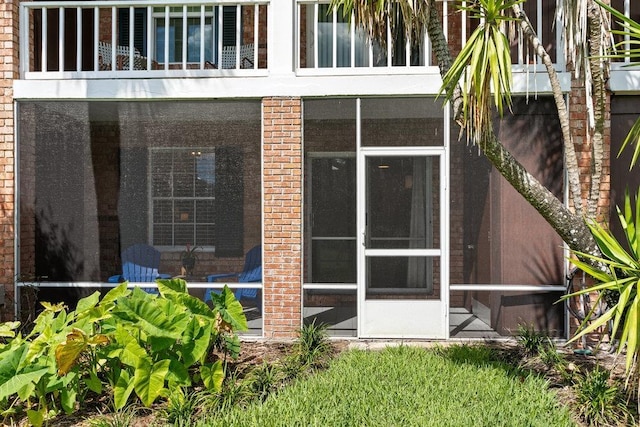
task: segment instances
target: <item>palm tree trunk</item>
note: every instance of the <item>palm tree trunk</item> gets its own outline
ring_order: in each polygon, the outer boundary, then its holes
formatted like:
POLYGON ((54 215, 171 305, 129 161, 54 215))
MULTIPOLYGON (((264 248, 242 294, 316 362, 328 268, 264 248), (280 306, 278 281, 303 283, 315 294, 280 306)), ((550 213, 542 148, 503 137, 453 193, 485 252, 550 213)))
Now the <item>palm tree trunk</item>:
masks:
POLYGON ((501 174, 543 217, 559 235, 571 250, 599 256, 600 252, 593 237, 581 216, 570 211, 563 203, 524 168, 498 140, 493 133, 481 142, 481 148, 486 157, 501 174))
POLYGON ((553 95, 557 110, 563 136, 564 158, 567 175, 570 198, 572 200, 575 212, 578 216, 582 216, 582 200, 579 169, 575 148, 571 134, 569 115, 565 100, 555 68, 550 57, 540 42, 527 16, 517 3, 512 8, 516 17, 519 18, 519 23, 524 35, 528 38, 536 53, 541 59, 547 71, 551 85, 553 95))
POLYGON ((588 7, 588 15, 587 20, 588 24, 589 44, 589 58, 591 79, 585 79, 588 85, 591 80, 592 88, 594 123, 593 133, 591 139, 591 148, 592 164, 590 190, 587 206, 587 218, 596 218, 598 205, 600 198, 600 185, 602 177, 604 144, 603 140, 606 103, 606 95, 604 75, 604 66, 601 57, 601 44, 600 31, 601 25, 599 12, 599 8, 595 3, 590 1, 588 7))

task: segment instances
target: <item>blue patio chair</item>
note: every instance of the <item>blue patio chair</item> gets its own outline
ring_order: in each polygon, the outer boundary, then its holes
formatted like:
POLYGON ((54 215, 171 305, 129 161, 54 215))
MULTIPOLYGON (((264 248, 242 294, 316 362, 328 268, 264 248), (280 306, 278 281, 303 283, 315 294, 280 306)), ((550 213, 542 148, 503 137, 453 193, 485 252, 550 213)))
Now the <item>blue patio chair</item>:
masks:
MULTIPOLYGON (((109 277, 108 283, 120 283, 125 281, 134 282, 153 282, 157 279, 166 279, 171 278, 171 275, 158 273, 160 261, 160 252, 150 245, 144 244, 136 244, 124 250, 121 255, 122 269, 122 274, 109 277)), ((149 293, 158 293, 157 288, 142 288, 149 293)))
MULTIPOLYGON (((215 282, 220 279, 232 278, 237 276, 237 283, 243 283, 260 282, 262 279, 262 250, 261 245, 257 245, 246 253, 244 267, 242 272, 220 273, 208 275, 207 282, 215 282)), ((234 291, 235 298, 239 301, 244 297, 252 299, 256 299, 258 294, 258 289, 254 288, 239 288, 234 291)), ((219 289, 206 289, 204 301, 207 302, 211 300, 211 292, 221 293, 219 289)))

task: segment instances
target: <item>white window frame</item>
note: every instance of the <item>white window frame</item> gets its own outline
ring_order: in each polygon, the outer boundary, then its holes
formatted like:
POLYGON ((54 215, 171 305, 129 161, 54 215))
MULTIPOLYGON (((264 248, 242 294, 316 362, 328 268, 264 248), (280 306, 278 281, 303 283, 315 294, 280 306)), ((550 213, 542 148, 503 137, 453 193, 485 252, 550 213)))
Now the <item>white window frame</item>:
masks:
MULTIPOLYGON (((172 206, 172 217, 171 221, 172 235, 171 239, 173 243, 172 245, 162 245, 154 243, 154 227, 156 224, 154 220, 154 205, 157 200, 171 200, 174 204, 176 200, 190 200, 194 201, 201 200, 211 200, 215 203, 215 195, 210 197, 175 197, 173 194, 169 197, 155 197, 153 194, 153 153, 158 152, 184 152, 199 153, 212 154, 215 166, 215 148, 209 147, 151 147, 148 159, 148 205, 149 243, 160 250, 174 250, 177 248, 183 249, 184 245, 175 243, 175 230, 176 222, 174 210, 172 206)), ((193 222, 193 241, 189 242, 192 246, 200 246, 204 251, 211 252, 215 252, 215 244, 205 245, 198 244, 195 240, 197 236, 196 229, 198 225, 208 224, 215 227, 215 222, 209 223, 197 222, 197 215, 193 222)), ((171 178, 173 182, 174 167, 172 158, 171 173, 171 178)), ((196 175, 194 172, 194 180, 196 175)))

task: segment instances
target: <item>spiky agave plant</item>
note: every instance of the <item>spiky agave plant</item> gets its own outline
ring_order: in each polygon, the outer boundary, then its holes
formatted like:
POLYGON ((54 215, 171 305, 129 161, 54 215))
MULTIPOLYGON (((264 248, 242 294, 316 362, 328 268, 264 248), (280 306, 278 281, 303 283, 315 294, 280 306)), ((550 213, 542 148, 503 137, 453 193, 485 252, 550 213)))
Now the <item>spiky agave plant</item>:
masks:
POLYGON ((603 255, 598 257, 584 253, 575 253, 586 261, 571 260, 577 267, 596 279, 596 285, 562 297, 566 299, 588 293, 598 292, 598 303, 609 294, 614 293, 618 295, 617 300, 609 298, 606 311, 596 319, 591 319, 589 312, 580 326, 577 333, 569 342, 573 342, 585 335, 595 331, 612 321, 611 337, 619 337, 618 353, 626 347, 626 374, 632 374, 640 347, 640 295, 638 291, 640 283, 640 187, 635 197, 635 207, 628 190, 625 195, 624 209, 617 208, 618 217, 626 239, 626 246, 615 238, 609 229, 595 222, 587 223, 603 255), (607 268, 601 269, 586 263, 587 258, 607 268))

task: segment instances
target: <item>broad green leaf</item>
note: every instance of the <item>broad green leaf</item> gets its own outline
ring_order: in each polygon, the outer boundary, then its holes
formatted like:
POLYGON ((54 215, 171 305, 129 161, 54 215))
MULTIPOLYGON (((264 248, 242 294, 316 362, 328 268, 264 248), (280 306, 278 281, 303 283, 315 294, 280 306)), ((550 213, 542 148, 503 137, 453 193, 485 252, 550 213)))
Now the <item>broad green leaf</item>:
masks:
POLYGON ((28 342, 22 342, 5 351, 0 354, 0 384, 3 384, 16 374, 18 369, 19 363, 28 347, 28 342))
POLYGON ((180 387, 184 386, 187 387, 191 385, 191 381, 187 367, 181 363, 177 360, 170 360, 170 364, 168 373, 166 379, 170 389, 174 389, 176 387, 180 387))
POLYGON ((17 393, 22 388, 30 384, 36 384, 48 371, 47 367, 31 372, 18 374, 12 377, 8 380, 0 385, 0 400, 17 393))
POLYGON ((128 371, 122 370, 116 382, 114 389, 114 405, 115 409, 119 409, 123 408, 126 404, 130 396, 134 389, 134 382, 132 381, 128 371))
MULTIPOLYGON (((46 356, 47 350, 51 348, 52 335, 51 330, 47 328, 43 333, 35 338, 30 344, 19 366, 19 369, 23 369, 28 366, 34 363, 35 360, 44 355, 46 356)), ((53 364, 55 360, 51 360, 51 364, 53 364)))
POLYGON ((189 312, 198 316, 205 317, 211 319, 215 319, 215 314, 209 307, 209 306, 200 299, 187 294, 183 295, 177 295, 176 301, 183 305, 189 312))
POLYGON ((35 427, 41 427, 43 424, 45 419, 46 413, 46 408, 42 408, 39 410, 27 410, 27 416, 29 420, 30 423, 35 427))
POLYGON ((152 365, 146 361, 142 363, 136 368, 133 381, 134 385, 134 390, 144 405, 148 407, 159 397, 165 392, 164 384, 169 368, 170 360, 161 360, 152 365))
POLYGON ((170 348, 178 342, 178 340, 171 338, 150 336, 146 342, 152 347, 150 353, 157 353, 161 352, 170 348))
POLYGON ((103 390, 102 383, 95 372, 93 371, 89 371, 89 377, 85 378, 84 377, 84 382, 89 390, 90 390, 97 394, 101 394, 103 390))
POLYGON ((238 335, 233 335, 226 334, 222 336, 225 343, 225 347, 229 354, 233 359, 237 359, 240 353, 241 348, 241 344, 238 335))
POLYGON ((209 321, 201 325, 198 318, 194 318, 189 327, 185 332, 183 339, 183 343, 180 349, 182 355, 183 361, 186 366, 192 366, 197 360, 202 362, 206 355, 207 350, 211 342, 211 340, 213 323, 209 321))
POLYGON ((130 366, 134 368, 138 367, 144 360, 150 361, 151 360, 145 349, 138 344, 136 340, 132 340, 126 344, 126 345, 122 350, 119 355, 120 362, 125 365, 130 366))
POLYGON ((108 292, 106 293, 101 302, 101 305, 107 305, 105 304, 115 303, 118 299, 127 295, 131 293, 127 288, 128 282, 125 282, 113 288, 108 292))
POLYGON ((75 406, 77 399, 77 392, 74 388, 62 387, 60 402, 63 409, 66 414, 72 414, 75 410, 75 406))
MULTIPOLYGON (((232 329, 236 331, 244 331, 248 329, 247 321, 241 305, 235 298, 233 292, 225 285, 218 299, 214 301, 215 307, 224 322, 231 326, 232 329)), ((212 294, 213 297, 216 294, 212 294)))
POLYGON ((181 279, 158 279, 156 281, 160 294, 164 296, 170 294, 187 294, 187 284, 185 280, 181 279))
POLYGON ((151 336, 170 338, 176 340, 180 338, 181 332, 184 328, 189 320, 186 315, 178 316, 169 316, 164 313, 155 302, 154 298, 120 298, 118 301, 118 306, 114 313, 114 315, 133 322, 135 326, 139 328, 147 334, 151 336))
POLYGON ((75 312, 79 314, 89 309, 94 307, 98 304, 100 297, 100 293, 97 291, 92 294, 86 297, 79 300, 76 307, 75 312))
POLYGON ((201 365, 200 372, 203 383, 207 389, 211 392, 217 393, 222 389, 222 385, 224 378, 224 371, 222 366, 222 362, 219 360, 211 365, 201 365))

